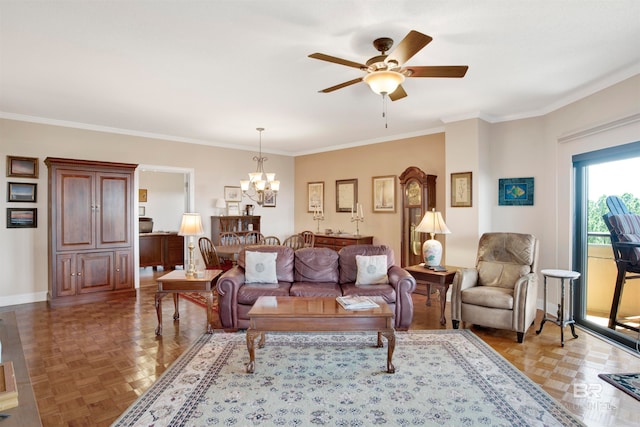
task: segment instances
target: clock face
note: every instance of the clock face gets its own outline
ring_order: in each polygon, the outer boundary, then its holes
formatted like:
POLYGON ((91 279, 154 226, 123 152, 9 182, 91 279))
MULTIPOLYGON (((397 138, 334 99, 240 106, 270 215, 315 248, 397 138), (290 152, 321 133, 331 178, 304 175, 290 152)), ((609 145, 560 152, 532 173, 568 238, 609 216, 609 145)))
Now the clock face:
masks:
POLYGON ((421 188, 417 181, 412 181, 408 183, 406 191, 407 203, 410 206, 421 205, 421 188))

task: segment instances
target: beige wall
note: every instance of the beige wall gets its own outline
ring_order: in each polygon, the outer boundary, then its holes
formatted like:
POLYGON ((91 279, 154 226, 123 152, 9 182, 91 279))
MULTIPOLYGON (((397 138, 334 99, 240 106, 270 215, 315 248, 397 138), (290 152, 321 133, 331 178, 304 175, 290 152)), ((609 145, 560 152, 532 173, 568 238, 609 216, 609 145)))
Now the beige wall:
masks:
MULTIPOLYGON (((35 157, 39 158, 40 175, 37 181, 21 179, 15 181, 38 182, 38 201, 33 207, 38 208, 38 227, 34 229, 9 229, 0 226, 0 294, 0 306, 46 300, 48 262, 47 253, 47 169, 43 162, 46 157, 58 157, 122 162, 160 166, 165 170, 191 171, 194 177, 194 210, 202 214, 206 235, 210 234, 210 216, 219 214, 214 205, 215 199, 223 197, 224 185, 239 186, 239 180, 246 177, 246 172, 255 171, 254 152, 131 136, 119 134, 0 119, 0 169, 5 170, 6 155, 35 157)), ((282 184, 275 208, 256 208, 255 214, 262 216, 263 232, 285 237, 293 232, 294 177, 293 157, 270 154, 265 167, 276 173, 282 184)), ((16 207, 17 203, 7 203, 3 196, 0 200, 0 212, 4 213, 7 207, 16 207)), ((3 175, 0 187, 5 188, 8 179, 3 175)), ((243 203, 253 203, 245 199, 243 203)), ((22 202, 21 207, 28 205, 22 202)))
MULTIPOLYGON (((363 205, 365 219, 359 226, 361 235, 373 235, 375 244, 386 244, 394 249, 397 263, 400 264, 401 251, 400 246, 402 220, 400 187, 397 178, 407 167, 417 166, 426 173, 438 176, 436 183, 436 205, 439 210, 445 206, 445 166, 444 133, 429 135, 311 155, 300 156, 295 159, 296 191, 295 215, 296 231, 307 229, 316 231, 318 224, 312 220, 312 213, 307 212, 307 182, 324 181, 325 191, 325 220, 320 223, 321 232, 327 228, 355 233, 355 224, 350 221, 350 213, 336 213, 336 198, 335 190, 336 180, 358 179, 358 202, 363 205), (372 213, 372 177, 396 175, 396 202, 397 208, 395 213, 372 213)), ((439 240, 444 241, 440 236, 439 240)))

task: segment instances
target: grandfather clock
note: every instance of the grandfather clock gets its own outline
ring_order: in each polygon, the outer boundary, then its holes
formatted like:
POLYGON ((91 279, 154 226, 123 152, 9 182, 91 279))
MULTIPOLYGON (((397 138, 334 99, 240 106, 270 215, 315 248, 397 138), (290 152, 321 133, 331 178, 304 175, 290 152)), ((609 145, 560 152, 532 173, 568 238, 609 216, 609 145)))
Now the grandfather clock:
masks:
POLYGON ((422 255, 422 244, 429 236, 424 233, 414 231, 427 211, 435 208, 436 204, 435 184, 437 176, 427 174, 417 167, 412 166, 408 168, 399 176, 402 192, 402 212, 401 263, 402 267, 419 264, 423 262, 422 255))

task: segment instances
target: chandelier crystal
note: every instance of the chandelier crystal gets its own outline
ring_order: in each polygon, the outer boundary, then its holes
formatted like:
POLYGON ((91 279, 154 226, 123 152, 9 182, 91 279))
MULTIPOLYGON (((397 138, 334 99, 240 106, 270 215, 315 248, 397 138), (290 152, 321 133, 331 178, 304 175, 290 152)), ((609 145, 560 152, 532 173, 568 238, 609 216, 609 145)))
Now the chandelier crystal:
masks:
POLYGON ((262 140, 262 133, 265 129, 261 127, 255 128, 259 133, 259 152, 258 156, 254 156, 253 160, 257 162, 256 171, 249 173, 249 180, 240 180, 242 194, 260 205, 262 205, 264 201, 264 193, 268 191, 275 193, 279 191, 280 183, 281 182, 275 179, 275 173, 266 173, 264 170, 264 162, 268 160, 267 157, 262 156, 261 148, 262 140))

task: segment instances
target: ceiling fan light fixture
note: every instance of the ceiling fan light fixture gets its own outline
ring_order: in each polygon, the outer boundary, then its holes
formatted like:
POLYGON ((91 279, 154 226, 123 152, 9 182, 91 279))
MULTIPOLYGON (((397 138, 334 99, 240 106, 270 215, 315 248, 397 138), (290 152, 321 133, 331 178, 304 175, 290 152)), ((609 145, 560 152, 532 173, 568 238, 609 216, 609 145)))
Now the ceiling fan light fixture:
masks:
POLYGON ((405 76, 399 72, 388 70, 383 70, 372 72, 363 77, 363 79, 369 86, 374 93, 379 94, 390 94, 394 92, 400 84, 404 83, 405 76))

